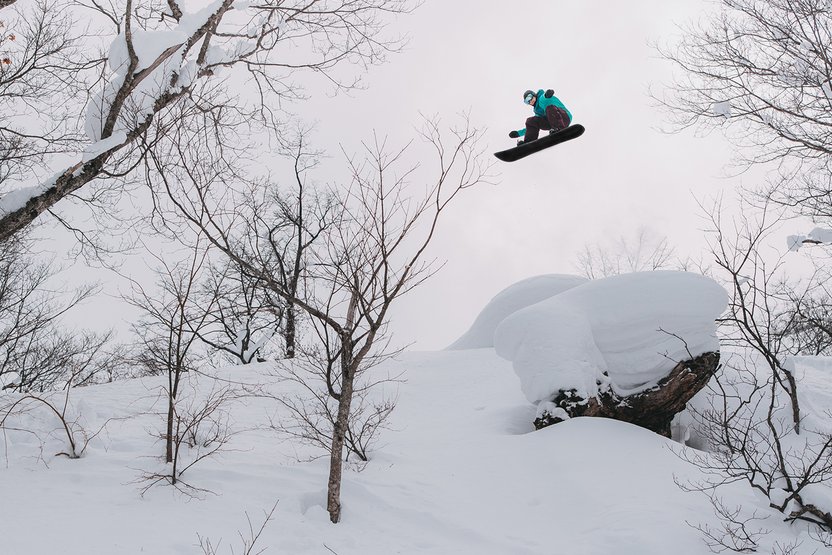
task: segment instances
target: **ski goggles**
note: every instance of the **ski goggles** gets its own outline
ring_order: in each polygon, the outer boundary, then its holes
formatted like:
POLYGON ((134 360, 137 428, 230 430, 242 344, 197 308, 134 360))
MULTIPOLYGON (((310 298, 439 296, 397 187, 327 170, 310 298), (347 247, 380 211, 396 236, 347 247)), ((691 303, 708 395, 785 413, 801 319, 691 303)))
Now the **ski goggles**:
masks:
POLYGON ((536 96, 533 95, 526 95, 528 96, 524 97, 524 103, 529 104, 531 104, 532 99, 536 96))

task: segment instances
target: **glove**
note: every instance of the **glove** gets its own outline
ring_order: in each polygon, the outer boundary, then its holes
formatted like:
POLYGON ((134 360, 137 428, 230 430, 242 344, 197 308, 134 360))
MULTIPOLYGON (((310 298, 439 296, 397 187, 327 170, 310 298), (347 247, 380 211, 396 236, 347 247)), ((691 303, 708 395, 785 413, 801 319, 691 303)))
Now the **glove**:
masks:
POLYGON ((545 92, 544 97, 547 98, 551 98, 553 95, 554 97, 554 91, 551 89, 549 89, 545 92))
POLYGON ((515 139, 520 137, 519 132, 514 130, 509 133, 509 137, 515 139))

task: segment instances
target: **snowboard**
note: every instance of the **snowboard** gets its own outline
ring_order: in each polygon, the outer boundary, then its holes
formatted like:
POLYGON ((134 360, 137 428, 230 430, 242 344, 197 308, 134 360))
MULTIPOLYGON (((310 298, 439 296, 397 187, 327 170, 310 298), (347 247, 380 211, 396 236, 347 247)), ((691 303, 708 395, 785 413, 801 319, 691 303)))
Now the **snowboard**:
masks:
POLYGON ((585 129, 581 124, 573 124, 557 132, 542 137, 530 142, 522 144, 506 150, 494 153, 497 158, 506 162, 512 162, 520 159, 544 149, 578 137, 584 133, 585 129))

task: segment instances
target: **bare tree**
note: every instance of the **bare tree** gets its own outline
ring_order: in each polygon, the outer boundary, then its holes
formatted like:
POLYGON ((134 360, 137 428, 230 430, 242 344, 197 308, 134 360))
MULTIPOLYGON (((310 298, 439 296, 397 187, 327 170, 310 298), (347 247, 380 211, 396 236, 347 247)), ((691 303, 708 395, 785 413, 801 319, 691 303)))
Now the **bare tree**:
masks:
MULTIPOLYGON (((298 311, 292 299, 305 297, 304 282, 310 255, 319 240, 337 223, 336 216, 338 201, 332 194, 326 194, 307 183, 307 174, 317 166, 317 152, 306 151, 302 130, 298 134, 293 149, 288 153, 293 161, 293 174, 296 187, 292 196, 275 190, 269 192, 272 205, 277 209, 270 214, 270 220, 255 222, 247 236, 256 235, 259 226, 272 222, 265 237, 267 244, 265 256, 259 249, 259 262, 261 267, 271 268, 275 278, 284 284, 283 288, 289 295, 283 300, 286 318, 283 333, 286 358, 293 358, 296 353, 298 318, 298 311)), ((254 213, 265 213, 265 207, 255 207, 254 213)))
POLYGON ((682 69, 671 95, 665 100, 681 126, 700 124, 720 126, 726 123, 738 132, 736 136, 747 148, 748 161, 758 162, 793 157, 810 162, 829 157, 831 144, 827 131, 830 121, 829 107, 832 100, 832 49, 832 12, 824 0, 721 0, 717 4, 717 12, 686 28, 680 43, 673 47, 660 49, 664 56, 682 69))
POLYGON ((437 175, 425 188, 423 195, 414 197, 406 192, 418 165, 399 167, 404 161, 407 147, 391 152, 384 141, 377 139, 366 146, 366 160, 348 159, 352 182, 339 194, 340 200, 335 225, 328 227, 307 268, 307 294, 302 298, 294 295, 260 263, 257 254, 248 249, 253 238, 244 236, 250 229, 239 222, 252 219, 236 209, 233 214, 217 209, 209 184, 192 178, 192 191, 178 200, 178 208, 218 248, 253 276, 257 276, 276 296, 292 302, 314 322, 323 355, 318 357, 328 393, 337 403, 329 448, 330 472, 328 487, 328 509, 332 522, 339 522, 341 513, 340 492, 344 453, 357 378, 367 365, 383 357, 384 339, 390 309, 396 300, 429 277, 433 271, 425 258, 441 217, 460 192, 488 179, 488 168, 478 144, 480 133, 470 127, 466 118, 465 125, 452 131, 452 141, 446 141, 437 122, 428 120, 421 135, 436 155, 437 175))
POLYGON ((591 279, 631 272, 650 271, 671 268, 676 249, 670 246, 666 237, 661 237, 644 227, 640 227, 633 238, 620 237, 613 243, 608 246, 596 245, 586 245, 578 257, 577 265, 582 274, 591 279))
POLYGON ((214 300, 196 307, 195 298, 202 270, 208 256, 208 251, 198 239, 189 252, 189 258, 172 265, 159 256, 158 289, 148 289, 134 279, 132 293, 124 299, 143 313, 142 318, 132 326, 139 340, 137 362, 147 369, 147 374, 164 375, 167 379, 165 393, 167 409, 165 441, 165 459, 167 463, 173 463, 177 444, 177 401, 182 381, 187 374, 195 370, 196 360, 195 345, 199 345, 198 333, 203 330, 214 307, 214 300))
POLYGON ((338 523, 341 513, 340 492, 344 449, 356 380, 364 366, 380 356, 374 349, 384 345, 384 336, 390 308, 396 300, 429 277, 433 271, 425 257, 443 212, 461 191, 487 180, 487 172, 478 145, 479 133, 468 126, 454 130, 451 146, 447 147, 437 122, 428 121, 422 136, 436 149, 438 177, 426 189, 424 197, 408 198, 405 192, 413 167, 397 170, 406 150, 388 151, 385 142, 377 140, 365 146, 367 157, 364 161, 349 159, 352 180, 344 198, 343 224, 330 236, 327 257, 321 261, 322 281, 329 286, 321 289, 324 311, 314 307, 310 315, 320 323, 323 337, 331 335, 328 369, 330 373, 327 386, 338 404, 330 451, 330 467, 327 508, 332 522, 338 523))
POLYGON ((320 153, 308 148, 304 139, 305 132, 301 129, 294 139, 288 142, 280 153, 292 162, 291 184, 281 186, 274 184, 263 187, 253 187, 246 190, 242 200, 244 213, 250 214, 240 238, 247 242, 246 249, 256 260, 256 266, 272 276, 271 280, 281 284, 280 289, 287 294, 281 297, 273 292, 268 296, 270 306, 282 313, 283 321, 280 332, 284 342, 284 356, 290 359, 296 356, 299 311, 294 299, 305 298, 305 287, 309 274, 308 265, 313 262, 314 252, 338 223, 339 200, 333 193, 324 191, 309 181, 309 173, 317 167, 320 153))
POLYGON ((205 282, 200 289, 199 298, 208 303, 214 302, 215 306, 208 314, 204 329, 196 331, 197 336, 215 352, 223 355, 225 359, 233 363, 248 364, 254 361, 263 361, 267 355, 269 342, 281 330, 284 315, 282 303, 275 303, 261 285, 258 279, 249 277, 239 266, 224 259, 217 262, 212 262, 205 282))
POLYGON ((761 192, 767 197, 815 219, 826 220, 832 215, 832 180, 829 173, 832 138, 828 132, 832 117, 832 10, 824 0, 719 0, 717 13, 687 28, 680 44, 659 50, 681 70, 670 94, 660 99, 671 111, 679 128, 698 126, 723 128, 740 147, 740 162, 747 165, 777 162, 778 176, 761 192))
POLYGON ((143 317, 133 326, 140 340, 136 361, 146 368, 146 373, 164 376, 168 382, 164 388, 165 426, 161 436, 165 445, 165 471, 145 471, 139 480, 144 483, 143 492, 160 483, 166 483, 189 495, 197 495, 206 491, 182 480, 183 474, 195 465, 224 449, 235 433, 230 423, 229 405, 243 395, 235 383, 217 381, 210 376, 198 373, 200 338, 206 335, 206 329, 212 325, 217 303, 216 291, 209 288, 209 297, 200 289, 211 250, 198 236, 187 251, 187 257, 173 264, 159 257, 157 290, 149 290, 133 279, 133 290, 127 301, 143 311, 143 317))
POLYGON ((705 404, 692 408, 699 435, 704 439, 708 453, 686 451, 681 455, 705 471, 707 478, 684 488, 707 493, 724 525, 721 530, 700 527, 712 548, 747 552, 756 550, 758 538, 766 532, 753 527, 758 515, 728 508, 722 503, 717 492, 723 485, 739 481, 760 492, 769 500, 769 507, 782 513, 787 521, 812 522, 822 544, 829 546, 826 538, 832 530, 832 514, 807 492, 832 479, 832 434, 816 422, 829 416, 803 412, 799 400, 799 381, 789 355, 800 354, 803 343, 792 338, 797 323, 804 335, 813 322, 800 318, 802 302, 817 288, 813 280, 792 282, 783 273, 783 255, 768 247, 767 241, 777 229, 778 218, 764 212, 758 220, 744 212, 732 222, 724 220, 717 205, 710 214, 715 235, 711 248, 719 277, 723 278, 731 294, 728 311, 721 321, 724 341, 734 352, 724 360, 722 369, 711 382, 705 404))
POLYGON ((64 330, 61 325, 62 318, 98 289, 91 285, 72 290, 58 285, 59 272, 50 261, 44 261, 29 253, 30 242, 19 236, 0 244, 0 388, 22 392, 43 391, 63 387, 71 381, 74 386, 98 381, 97 373, 109 371, 114 363, 113 355, 106 350, 111 334, 98 334, 80 330, 64 330))
POLYGON ((813 525, 813 532, 823 546, 831 547, 832 520, 829 510, 811 493, 814 488, 825 486, 832 477, 832 436, 825 428, 804 425, 799 435, 795 432, 788 400, 782 399, 783 391, 772 378, 760 372, 755 357, 733 357, 727 361, 726 368, 711 385, 711 395, 706 405, 693 409, 699 433, 705 440, 709 452, 690 450, 680 452, 681 456, 701 469, 706 478, 692 483, 681 484, 684 490, 706 492, 724 525, 721 533, 705 533, 710 540, 739 552, 756 551, 757 538, 768 531, 747 527, 758 515, 718 507, 718 493, 723 486, 738 482, 744 483, 767 499, 769 507, 783 514, 786 522, 807 522, 813 525))
POLYGON ((764 213, 755 221, 744 214, 734 221, 735 228, 729 233, 717 206, 710 214, 716 237, 711 248, 716 265, 727 278, 731 298, 727 314, 720 320, 725 334, 723 341, 728 345, 751 349, 762 357, 772 377, 772 383, 783 390, 788 395, 792 412, 792 421, 795 431, 799 433, 801 418, 796 379, 785 360, 789 353, 786 348, 785 331, 792 327, 794 315, 778 297, 785 287, 782 271, 783 260, 782 255, 764 253, 766 239, 779 220, 764 213))
POLYGON ((104 61, 83 51, 82 37, 86 29, 70 10, 68 3, 55 0, 39 0, 30 5, 5 9, 15 2, 0 2, 0 109, 0 191, 7 192, 9 184, 24 180, 36 171, 45 170, 51 157, 80 149, 83 137, 73 126, 77 123, 77 107, 86 102, 86 89, 92 84, 86 79, 104 61))
MULTIPOLYGON (((45 78, 52 90, 65 83, 83 83, 74 97, 44 97, 44 114, 55 116, 52 105, 71 110, 86 106, 73 117, 52 117, 59 122, 76 122, 73 128, 56 134, 59 138, 69 134, 92 142, 78 159, 45 180, 24 165, 29 151, 41 156, 43 165, 58 162, 35 143, 51 142, 53 135, 41 130, 34 144, 26 134, 3 124, 4 134, 15 133, 12 142, 3 141, 9 171, 17 172, 15 182, 21 185, 0 201, 0 241, 9 238, 93 180, 131 177, 150 146, 173 137, 183 118, 225 117, 224 112, 238 112, 238 122, 255 122, 272 127, 281 124, 279 114, 272 109, 284 100, 300 98, 302 93, 293 83, 293 76, 305 71, 323 76, 337 88, 351 88, 360 84, 355 76, 337 71, 342 64, 374 64, 402 45, 400 41, 384 39, 385 16, 410 10, 410 0, 357 0, 346 3, 327 0, 313 2, 273 0, 257 3, 227 0, 190 14, 175 0, 165 3, 131 0, 122 5, 69 0, 56 0, 44 6, 40 12, 60 29, 66 29, 79 50, 49 49, 46 55, 61 56, 57 63, 45 65, 61 75, 57 78, 33 63, 40 71, 9 74, 24 65, 21 57, 13 54, 0 75, 0 85, 38 90, 38 79, 45 78), (83 10, 95 23, 98 34, 115 37, 107 56, 85 54, 99 38, 90 36, 73 21, 60 10, 83 10), (237 82, 256 92, 259 98, 248 107, 239 102, 213 102, 218 96, 228 101, 235 95, 229 92, 237 82), (218 75, 237 71, 233 79, 221 80, 218 75)), ((0 108, 4 113, 16 113, 11 108, 0 87, 0 108)), ((4 2, 3 14, 12 9, 4 2)))
MULTIPOLYGON (((183 479, 183 475, 193 467, 223 451, 236 433, 231 424, 230 406, 243 395, 236 385, 211 378, 206 375, 189 374, 182 377, 176 397, 168 413, 172 426, 161 435, 170 450, 170 460, 166 460, 167 466, 163 471, 144 471, 138 481, 144 484, 141 491, 144 493, 157 484, 168 484, 187 495, 196 496, 211 491, 198 487, 183 479), (205 380, 210 380, 210 387, 206 387, 205 380), (185 388, 186 383, 192 387, 185 388)), ((171 399, 166 394, 166 400, 171 399)))
MULTIPOLYGON (((282 138, 286 144, 278 152, 291 162, 291 177, 288 183, 267 179, 252 179, 240 168, 247 152, 233 147, 234 127, 233 121, 211 119, 177 129, 173 150, 165 143, 156 145, 148 151, 145 168, 148 181, 159 181, 166 194, 156 199, 152 224, 155 229, 178 238, 187 233, 180 222, 207 210, 202 204, 208 205, 235 229, 235 238, 261 272, 269 274, 271 282, 281 283, 286 296, 277 295, 263 278, 235 260, 229 259, 227 271, 223 275, 240 286, 235 288, 238 300, 266 319, 280 325, 275 329, 283 341, 284 357, 295 357, 300 312, 294 300, 304 296, 310 254, 330 228, 336 224, 338 202, 334 195, 308 182, 308 173, 317 165, 319 153, 307 148, 301 132, 293 139, 282 138), (198 184, 196 191, 184 184, 198 184)), ((222 291, 221 282, 215 280, 214 292, 220 300, 228 296, 222 291)), ((205 336, 206 341, 218 348, 220 340, 205 336)), ((230 333, 238 341, 238 331, 234 329, 230 333)), ((238 318, 235 328, 245 323, 238 318)), ((245 357, 250 359, 252 353, 249 348, 245 357)))
MULTIPOLYGON (((832 521, 828 508, 819 506, 807 491, 832 479, 832 438, 800 404, 799 381, 787 355, 826 350, 826 293, 821 285, 824 271, 800 280, 786 276, 783 254, 766 246, 778 218, 771 218, 771 200, 785 208, 787 214, 803 214, 824 222, 832 215, 832 179, 829 172, 832 143, 829 133, 832 93, 832 6, 822 0, 719 0, 717 13, 688 28, 679 45, 660 51, 682 70, 670 95, 660 99, 672 112, 680 129, 692 126, 721 127, 739 147, 740 163, 748 166, 773 164, 775 178, 752 194, 757 211, 744 205, 732 231, 716 209, 709 212, 717 236, 711 250, 733 296, 723 327, 737 353, 714 382, 710 405, 698 411, 699 422, 714 453, 710 463, 705 456, 692 458, 714 477, 699 488, 711 492, 728 481, 742 481, 765 496, 788 521, 809 521, 821 544, 828 547, 832 521)), ((743 517, 724 510, 723 515, 734 525, 723 538, 739 540, 743 550, 756 549, 754 535, 740 533, 743 517)), ((792 250, 805 242, 824 243, 822 231, 819 236, 789 238, 792 250)), ((795 544, 779 546, 779 553, 794 552, 795 544)))

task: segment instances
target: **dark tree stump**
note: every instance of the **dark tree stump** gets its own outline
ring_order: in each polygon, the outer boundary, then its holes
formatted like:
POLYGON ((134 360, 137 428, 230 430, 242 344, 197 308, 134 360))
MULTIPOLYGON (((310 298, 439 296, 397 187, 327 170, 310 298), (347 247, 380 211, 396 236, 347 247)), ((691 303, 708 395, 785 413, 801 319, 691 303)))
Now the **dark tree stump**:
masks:
MULTIPOLYGON (((617 395, 610 389, 600 392, 597 398, 584 399, 578 396, 574 390, 559 392, 552 402, 567 413, 569 417, 588 416, 606 417, 631 423, 648 429, 670 438, 670 425, 673 417, 684 409, 688 401, 705 386, 718 368, 720 356, 718 352, 710 352, 680 363, 653 388, 636 394, 622 397, 617 395)), ((535 429, 540 429, 564 420, 551 412, 545 412, 534 420, 535 429)))

